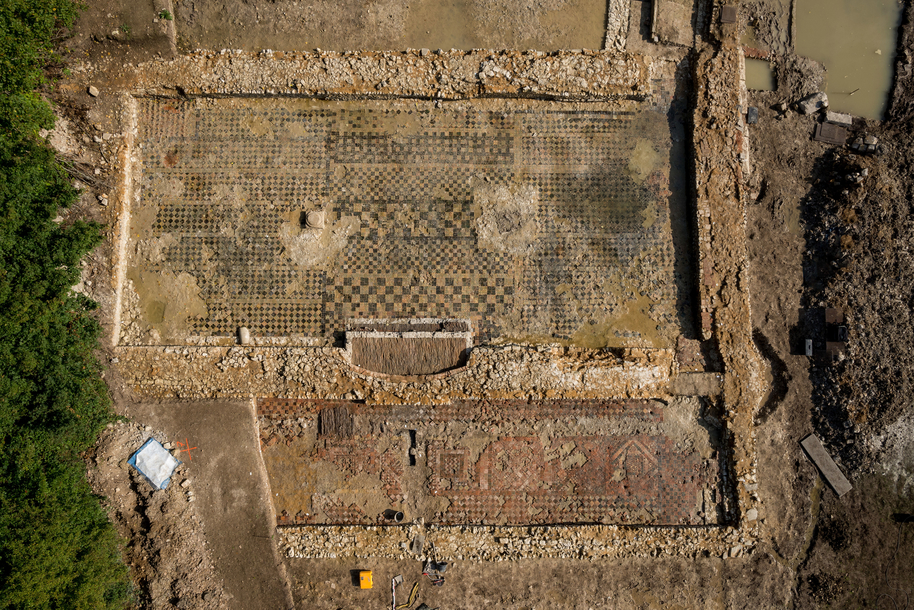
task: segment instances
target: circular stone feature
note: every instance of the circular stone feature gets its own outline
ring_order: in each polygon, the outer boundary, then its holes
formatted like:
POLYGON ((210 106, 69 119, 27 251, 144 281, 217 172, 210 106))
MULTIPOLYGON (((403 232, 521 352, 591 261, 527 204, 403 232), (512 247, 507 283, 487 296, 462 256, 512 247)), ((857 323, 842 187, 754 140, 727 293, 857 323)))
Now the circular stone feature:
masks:
POLYGON ((324 211, 320 210, 308 211, 306 215, 306 227, 313 229, 323 229, 325 226, 325 218, 324 211))

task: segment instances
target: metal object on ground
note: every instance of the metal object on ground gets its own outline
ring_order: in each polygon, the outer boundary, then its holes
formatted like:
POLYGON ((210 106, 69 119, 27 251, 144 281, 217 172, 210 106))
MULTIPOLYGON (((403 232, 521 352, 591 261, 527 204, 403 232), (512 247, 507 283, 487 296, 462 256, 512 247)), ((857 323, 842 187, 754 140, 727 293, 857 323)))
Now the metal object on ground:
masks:
POLYGON ((840 497, 852 489, 851 485, 832 458, 827 452, 819 439, 815 435, 810 434, 801 441, 801 445, 807 454, 839 497, 840 497))
POLYGON ((404 513, 400 511, 393 509, 388 509, 384 511, 383 515, 385 519, 394 521, 396 523, 401 523, 404 518, 404 513))
POLYGON ((360 589, 373 589, 373 578, 371 570, 364 570, 359 572, 359 583, 360 589))
POLYGON ((397 575, 391 579, 391 588, 392 598, 391 609, 396 610, 397 605, 396 602, 396 589, 397 585, 402 584, 403 580, 402 575, 397 575))
POLYGON ((444 582, 444 575, 447 570, 448 566, 447 562, 438 562, 430 559, 425 563, 422 574, 428 576, 434 586, 443 586, 444 582))

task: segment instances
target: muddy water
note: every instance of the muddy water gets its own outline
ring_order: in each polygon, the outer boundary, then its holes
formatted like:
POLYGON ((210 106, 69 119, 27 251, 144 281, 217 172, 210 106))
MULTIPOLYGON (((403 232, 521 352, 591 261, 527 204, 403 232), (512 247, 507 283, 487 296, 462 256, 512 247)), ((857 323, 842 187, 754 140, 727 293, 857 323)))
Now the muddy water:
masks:
POLYGON ((795 12, 797 54, 811 58, 824 64, 828 72, 826 89, 831 109, 873 119, 882 119, 892 81, 892 69, 901 15, 901 5, 895 0, 797 0, 795 12))
POLYGON ((770 63, 764 60, 752 59, 747 58, 745 61, 745 77, 747 89, 754 90, 770 91, 775 89, 775 82, 772 69, 770 63))

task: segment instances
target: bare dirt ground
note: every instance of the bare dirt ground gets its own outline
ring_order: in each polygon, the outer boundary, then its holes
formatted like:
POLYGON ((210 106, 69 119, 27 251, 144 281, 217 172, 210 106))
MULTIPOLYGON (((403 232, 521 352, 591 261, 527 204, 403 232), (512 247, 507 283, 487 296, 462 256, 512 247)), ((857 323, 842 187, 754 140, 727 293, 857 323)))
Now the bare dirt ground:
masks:
POLYGON ((176 0, 175 7, 180 47, 187 48, 259 50, 265 48, 281 51, 324 49, 342 51, 360 49, 448 48, 527 49, 549 50, 579 48, 602 49, 607 3, 603 0, 553 0, 496 2, 489 0, 376 0, 370 2, 325 0, 310 1, 286 0, 265 3, 248 0, 176 0))
MULTIPOLYGON (((421 584, 420 601, 443 608, 728 608, 905 607, 914 592, 914 527, 904 519, 914 511, 911 405, 907 398, 914 370, 905 358, 913 339, 910 318, 914 273, 910 261, 914 185, 909 176, 914 147, 914 86, 910 73, 913 9, 910 2, 899 48, 898 79, 886 122, 855 122, 853 135, 876 135, 884 149, 867 157, 811 141, 814 118, 772 108, 819 89, 820 67, 791 55, 789 1, 760 0, 742 5, 757 24, 757 37, 775 54, 778 91, 751 93, 749 103, 760 108, 759 124, 751 130, 754 202, 748 209, 750 277, 756 345, 770 366, 770 393, 757 416, 762 536, 763 544, 750 557, 677 559, 663 557, 588 563, 566 560, 455 564, 443 589, 421 584), (800 309, 828 304, 846 310, 850 339, 846 359, 829 367, 800 355, 800 309), (796 443, 814 430, 837 457, 856 489, 840 500, 824 485, 796 443)), ((119 413, 132 421, 109 429, 88 461, 91 482, 110 508, 113 522, 128 540, 126 555, 137 586, 137 608, 329 608, 386 607, 388 577, 403 573, 407 586, 421 579, 419 562, 277 559, 270 541, 272 515, 249 404, 136 404, 112 370, 109 377, 119 413), (171 444, 188 441, 198 449, 182 464, 167 492, 153 492, 124 462, 149 434, 171 444), (376 589, 362 592, 352 584, 352 569, 374 569, 376 589)), ((426 22, 382 4, 337 10, 355 17, 327 21, 334 11, 318 4, 305 11, 304 3, 226 4, 181 0, 173 6, 180 47, 300 48, 381 46, 448 47, 471 41, 473 46, 587 46, 559 27, 517 26, 507 38, 493 37, 499 21, 477 34, 466 34, 469 18, 434 36, 407 35, 426 22), (306 40, 289 29, 300 22, 316 33, 306 40)), ((161 6, 107 0, 90 6, 71 39, 71 62, 89 61, 108 68, 113 87, 120 65, 172 54, 167 24, 157 20, 161 6)), ((115 131, 114 104, 100 81, 101 97, 82 95, 57 99, 75 140, 70 155, 88 167, 86 196, 68 215, 102 218, 101 196, 110 189, 104 134, 115 131)), ((110 303, 107 261, 97 256, 88 262, 83 288, 106 308, 110 303)), ((641 2, 633 2, 633 20, 642 14, 641 2)), ((100 356, 111 359, 110 345, 100 356)))

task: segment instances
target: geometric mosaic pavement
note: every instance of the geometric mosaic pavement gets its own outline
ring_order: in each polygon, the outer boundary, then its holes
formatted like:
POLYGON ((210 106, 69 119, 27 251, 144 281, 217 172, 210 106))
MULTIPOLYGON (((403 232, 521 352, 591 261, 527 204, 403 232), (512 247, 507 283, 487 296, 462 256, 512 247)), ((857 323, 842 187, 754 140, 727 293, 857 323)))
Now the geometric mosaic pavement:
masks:
POLYGON ((718 524, 719 472, 713 450, 703 456, 694 448, 685 448, 663 433, 664 405, 653 401, 569 400, 545 401, 470 401, 421 409, 417 406, 368 406, 346 401, 261 399, 258 406, 263 455, 270 480, 278 524, 384 524, 383 511, 391 507, 438 524, 552 524, 585 523, 643 524, 718 524), (318 433, 321 410, 347 408, 356 424, 345 436, 318 433))
POLYGON ((324 102, 304 100, 230 100, 187 101, 140 99, 136 180, 140 198, 132 208, 131 249, 127 275, 139 296, 133 321, 156 333, 127 337, 126 342, 180 342, 182 337, 231 335, 242 325, 258 336, 332 337, 351 318, 426 317, 471 319, 479 342, 505 335, 571 338, 585 324, 599 324, 632 297, 609 287, 627 279, 651 300, 651 315, 657 324, 675 324, 676 287, 668 205, 668 155, 661 141, 640 129, 649 113, 658 124, 667 121, 663 113, 595 106, 585 110, 558 110, 546 103, 466 104, 436 108, 424 101, 324 102), (631 167, 633 151, 646 150, 655 163, 640 175, 631 167), (324 228, 302 226, 307 211, 323 211, 324 228), (172 277, 181 277, 187 289, 181 295, 167 292, 172 277))

